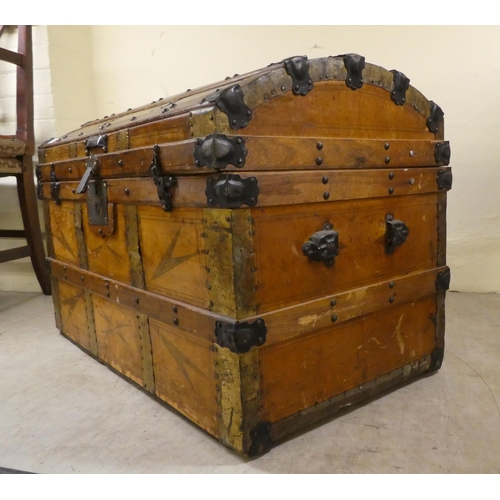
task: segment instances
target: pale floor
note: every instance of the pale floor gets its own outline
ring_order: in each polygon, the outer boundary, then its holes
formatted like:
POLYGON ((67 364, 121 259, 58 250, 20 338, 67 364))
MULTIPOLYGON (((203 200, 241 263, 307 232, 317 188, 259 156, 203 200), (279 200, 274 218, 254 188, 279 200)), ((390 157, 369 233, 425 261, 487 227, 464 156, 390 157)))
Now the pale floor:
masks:
POLYGON ((500 295, 447 293, 447 339, 444 365, 438 373, 423 378, 367 404, 288 439, 263 456, 252 460, 239 457, 177 414, 161 405, 85 354, 59 334, 54 325, 51 298, 35 293, 0 292, 0 467, 45 473, 500 473, 500 295))

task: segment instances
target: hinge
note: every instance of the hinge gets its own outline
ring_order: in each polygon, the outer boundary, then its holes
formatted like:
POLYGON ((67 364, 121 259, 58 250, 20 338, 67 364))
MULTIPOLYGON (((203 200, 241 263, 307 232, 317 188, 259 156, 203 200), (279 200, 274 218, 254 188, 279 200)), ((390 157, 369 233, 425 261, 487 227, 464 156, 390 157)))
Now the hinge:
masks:
POLYGON ((245 147, 245 140, 241 137, 228 137, 223 134, 218 134, 214 133, 205 137, 205 139, 196 138, 193 156, 197 167, 201 167, 205 166, 219 170, 225 168, 230 164, 241 169, 245 164, 246 158, 248 151, 245 147))
POLYGON ((282 62, 284 62, 288 75, 292 78, 292 90, 294 94, 304 96, 312 90, 314 85, 310 76, 309 75, 309 62, 306 56, 298 56, 286 59, 282 62))
POLYGON ((237 353, 246 353, 254 346, 260 346, 264 344, 266 340, 267 328, 263 319, 260 318, 252 323, 247 322, 239 323, 232 323, 221 321, 216 321, 215 334, 217 340, 217 344, 228 349, 232 352, 237 353))
POLYGON ((446 291, 449 289, 451 277, 450 269, 448 267, 446 270, 438 273, 435 281, 436 291, 446 291))
POLYGON ((390 94, 391 98, 396 105, 403 105, 406 100, 406 91, 408 90, 409 86, 410 79, 406 77, 403 73, 395 70, 390 70, 393 74, 393 89, 390 94))
POLYGON ((159 146, 154 144, 152 162, 150 168, 150 174, 153 178, 154 183, 156 186, 159 200, 164 211, 169 212, 173 210, 172 197, 172 190, 177 184, 176 178, 172 175, 166 174, 162 176, 162 171, 159 153, 159 146))
POLYGON ((252 117, 252 110, 245 104, 243 92, 239 84, 236 84, 221 91, 217 90, 216 92, 201 101, 215 102, 219 109, 227 115, 230 127, 235 130, 246 127, 252 117))
POLYGON ((445 141, 436 143, 434 152, 435 160, 437 164, 441 163, 445 165, 449 165, 451 154, 451 150, 450 146, 449 141, 445 141))
POLYGON ((363 86, 364 81, 362 77, 362 71, 365 66, 365 57, 361 56, 357 54, 346 54, 343 58, 345 67, 347 71, 346 81, 346 85, 353 90, 357 90, 363 86))
POLYGON ((436 133, 442 120, 444 116, 444 112, 442 110, 437 104, 430 100, 431 107, 430 105, 430 114, 427 120, 427 124, 428 128, 431 132, 436 133))

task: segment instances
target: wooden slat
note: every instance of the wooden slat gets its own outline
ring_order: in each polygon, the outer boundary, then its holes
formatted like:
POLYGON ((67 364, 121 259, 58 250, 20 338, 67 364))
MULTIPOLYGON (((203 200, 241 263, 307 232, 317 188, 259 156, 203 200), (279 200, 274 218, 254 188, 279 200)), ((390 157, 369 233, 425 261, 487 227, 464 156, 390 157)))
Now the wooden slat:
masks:
POLYGON ((23 258, 30 256, 30 248, 27 246, 19 247, 0 251, 0 263, 6 262, 23 258))
MULTIPOLYGON (((244 167, 238 168, 229 164, 224 171, 232 171, 244 174, 250 170, 296 170, 392 168, 396 169, 438 166, 434 157, 435 146, 440 141, 428 140, 411 140, 304 137, 278 137, 246 136, 244 145, 248 151, 244 167)), ((95 155, 99 162, 99 175, 103 178, 110 178, 148 176, 153 154, 153 137, 150 143, 138 148, 104 154, 96 150, 95 155)), ((195 166, 194 152, 195 148, 194 139, 175 143, 159 145, 161 165, 164 171, 173 174, 199 174, 212 173, 213 169, 195 166)), ((57 180, 80 180, 85 171, 87 156, 82 145, 79 158, 73 158, 69 154, 53 165, 46 163, 41 165, 42 181, 48 182, 53 169, 57 180)))
MULTIPOLYGON (((440 167, 397 170, 383 169, 333 171, 329 170, 282 172, 241 172, 241 178, 256 177, 260 191, 257 201, 256 207, 307 203, 328 203, 334 201, 384 197, 389 197, 389 188, 393 190, 392 197, 439 192, 436 179, 440 167)), ((128 178, 106 180, 108 191, 108 199, 110 203, 147 205, 160 206, 157 190, 152 178, 128 178)), ((218 179, 222 173, 209 176, 177 176, 177 185, 172 191, 174 209, 184 207, 208 207, 208 202, 205 193, 208 177, 218 179)), ((60 200, 81 201, 87 200, 85 194, 76 194, 77 182, 60 182, 60 200)), ((50 183, 43 183, 44 199, 51 200, 50 183)))
MULTIPOLYGON (((324 297, 320 299, 295 306, 263 314, 257 317, 264 319, 268 332, 266 339, 266 345, 281 342, 332 326, 369 314, 382 310, 394 308, 401 304, 407 304, 413 301, 436 295, 435 281, 438 274, 446 270, 446 266, 426 271, 421 271, 398 277, 375 284, 324 297), (334 316, 336 321, 331 322, 334 316)), ((253 321, 257 316, 248 320, 253 321)))
POLYGON ((20 67, 23 67, 25 63, 25 59, 24 55, 4 48, 0 48, 0 61, 3 61, 14 64, 20 67))

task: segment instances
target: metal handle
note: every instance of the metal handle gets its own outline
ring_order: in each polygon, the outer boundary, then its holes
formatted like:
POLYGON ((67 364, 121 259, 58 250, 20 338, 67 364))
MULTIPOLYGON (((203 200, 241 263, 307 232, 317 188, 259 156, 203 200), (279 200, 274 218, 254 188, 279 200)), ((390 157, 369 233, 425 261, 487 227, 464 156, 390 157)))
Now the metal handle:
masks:
POLYGON ((324 263, 329 268, 334 262, 334 258, 339 255, 338 240, 339 233, 334 230, 331 224, 328 223, 324 225, 323 230, 315 233, 310 237, 308 241, 303 244, 302 249, 303 254, 312 260, 324 263))
POLYGON ((392 253, 396 247, 401 246, 406 240, 409 234, 409 229, 403 221, 399 220, 395 220, 390 213, 386 218, 386 223, 385 244, 387 253, 392 253))

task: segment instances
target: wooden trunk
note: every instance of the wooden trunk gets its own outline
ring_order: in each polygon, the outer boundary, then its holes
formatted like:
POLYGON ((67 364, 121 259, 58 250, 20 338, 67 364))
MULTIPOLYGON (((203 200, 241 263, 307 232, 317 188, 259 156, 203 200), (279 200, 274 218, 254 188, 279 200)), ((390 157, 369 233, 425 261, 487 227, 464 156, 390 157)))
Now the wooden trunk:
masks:
POLYGON ((349 55, 311 60, 299 56, 223 82, 82 125, 80 129, 41 145, 37 170, 39 195, 45 202, 57 328, 81 348, 166 403, 237 452, 250 455, 266 452, 275 441, 345 407, 440 367, 444 350, 444 299, 451 275, 446 265, 446 192, 451 188, 450 147, 443 137, 443 112, 412 87, 404 74, 365 63, 361 56, 349 55))

